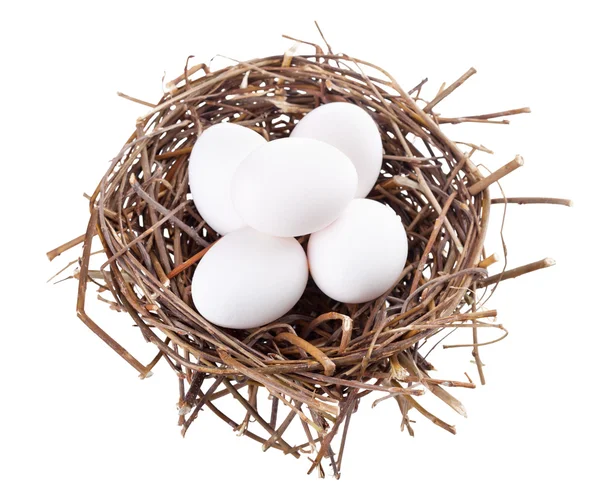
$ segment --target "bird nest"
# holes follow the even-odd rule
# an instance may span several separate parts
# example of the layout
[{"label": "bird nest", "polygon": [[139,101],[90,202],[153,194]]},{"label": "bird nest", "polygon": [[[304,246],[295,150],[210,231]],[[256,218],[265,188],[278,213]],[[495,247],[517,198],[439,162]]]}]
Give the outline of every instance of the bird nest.
[{"label": "bird nest", "polygon": [[[83,241],[83,252],[79,262],[78,314],[84,323],[146,378],[159,361],[167,362],[179,379],[179,422],[184,435],[201,410],[210,410],[237,431],[268,448],[298,457],[308,453],[311,471],[324,475],[327,461],[338,478],[349,422],[364,396],[374,391],[398,404],[402,427],[412,434],[409,412],[414,411],[452,433],[455,428],[428,411],[419,403],[421,394],[435,395],[463,416],[464,407],[447,388],[475,386],[470,378],[455,381],[431,377],[432,366],[425,357],[435,335],[459,327],[472,328],[470,347],[483,382],[477,328],[502,326],[492,321],[496,311],[481,309],[482,300],[499,281],[551,264],[548,259],[488,277],[487,266],[497,258],[485,254],[484,243],[492,202],[530,202],[526,199],[491,199],[488,186],[523,163],[519,156],[487,177],[470,159],[477,146],[452,142],[441,129],[446,122],[497,122],[502,116],[529,111],[525,108],[494,114],[448,119],[435,114],[434,107],[475,72],[472,68],[456,82],[444,88],[429,102],[420,97],[424,81],[405,92],[390,74],[375,65],[344,55],[335,55],[315,47],[315,55],[280,55],[241,62],[212,73],[206,65],[186,66],[184,74],[167,84],[163,98],[155,105],[122,95],[147,106],[148,112],[137,121],[135,131],[113,161],[90,198],[90,218],[86,234],[48,253],[51,258]],[[192,146],[201,132],[215,123],[229,122],[249,127],[271,140],[289,136],[296,123],[309,111],[324,103],[346,101],[365,109],[379,127],[385,152],[378,181],[368,197],[389,206],[403,219],[409,243],[407,265],[394,286],[381,298],[358,305],[337,302],[324,295],[311,280],[298,304],[278,321],[257,329],[231,331],[211,324],[195,311],[190,292],[192,274],[199,259],[219,237],[199,215],[188,193],[188,160]],[[157,348],[156,357],[146,365],[131,355],[86,313],[85,300],[91,286],[96,286],[113,308],[130,315],[142,338]],[[97,270],[89,267],[93,238],[99,238],[106,259]],[[306,249],[307,236],[298,239]]]}]

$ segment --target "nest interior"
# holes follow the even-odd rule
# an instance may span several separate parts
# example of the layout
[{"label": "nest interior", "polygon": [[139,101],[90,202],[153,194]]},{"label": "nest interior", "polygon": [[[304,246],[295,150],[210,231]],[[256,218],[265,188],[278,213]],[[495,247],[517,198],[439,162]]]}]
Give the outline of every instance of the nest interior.
[{"label": "nest interior", "polygon": [[[412,433],[408,413],[412,409],[452,433],[454,428],[425,409],[417,399],[426,392],[441,399],[462,415],[465,409],[446,387],[474,387],[474,383],[435,379],[421,349],[425,341],[446,328],[467,326],[473,329],[473,353],[481,375],[476,329],[496,312],[479,308],[484,288],[501,280],[487,275],[484,242],[491,202],[488,186],[504,173],[485,178],[469,158],[475,149],[463,150],[440,130],[443,124],[461,121],[441,118],[433,108],[475,71],[471,70],[428,103],[419,96],[424,82],[405,92],[389,73],[372,64],[344,55],[334,55],[317,48],[315,55],[280,55],[243,62],[212,73],[206,65],[186,66],[184,74],[168,84],[164,96],[156,106],[133,99],[149,107],[90,198],[90,221],[85,235],[79,273],[78,315],[88,326],[146,378],[158,361],[167,361],[179,379],[179,423],[184,434],[202,409],[209,409],[231,427],[262,444],[263,449],[272,448],[297,457],[312,452],[310,468],[323,475],[327,460],[337,478],[350,419],[364,396],[375,390],[399,403],[402,426]],[[199,216],[188,194],[187,166],[189,154],[197,136],[210,125],[227,121],[252,128],[271,140],[288,136],[299,119],[316,106],[333,101],[347,101],[364,108],[379,126],[385,151],[380,176],[369,197],[388,205],[401,217],[409,239],[408,264],[393,289],[379,299],[359,305],[348,305],[328,299],[311,280],[300,302],[285,316],[268,326],[250,330],[227,330],[212,325],[196,312],[189,293],[195,264],[219,236]],[[86,293],[91,284],[112,295],[112,307],[129,314],[143,338],[157,347],[157,356],[146,365],[127,352],[85,312]],[[245,413],[242,419],[226,413],[214,403],[223,396],[237,400]],[[106,258],[98,270],[89,269],[92,239],[99,237]],[[303,438],[298,441],[288,440],[288,426],[299,424]],[[502,112],[468,119],[484,122],[502,116]],[[257,403],[258,396],[266,393],[271,401],[266,408]],[[522,163],[518,157],[501,170],[510,172]],[[299,239],[305,248],[307,237]]]}]

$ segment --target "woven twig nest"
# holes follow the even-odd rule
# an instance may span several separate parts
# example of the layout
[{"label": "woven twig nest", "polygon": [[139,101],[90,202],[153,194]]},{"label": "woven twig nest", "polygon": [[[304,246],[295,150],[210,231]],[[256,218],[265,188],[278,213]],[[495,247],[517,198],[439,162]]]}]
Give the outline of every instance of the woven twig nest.
[{"label": "woven twig nest", "polygon": [[[323,464],[328,458],[336,478],[350,418],[363,396],[375,390],[396,401],[401,409],[402,425],[412,433],[407,413],[413,409],[452,433],[455,429],[424,409],[417,398],[428,391],[464,415],[463,405],[444,388],[455,386],[475,387],[469,379],[464,382],[431,378],[431,367],[419,348],[425,340],[450,327],[473,327],[473,353],[480,371],[476,330],[496,313],[480,309],[482,289],[501,280],[551,263],[547,260],[489,278],[486,266],[495,259],[483,252],[490,207],[489,184],[523,163],[519,156],[486,179],[470,159],[475,147],[455,144],[441,131],[440,124],[464,121],[487,121],[528,108],[468,118],[444,119],[433,113],[434,106],[476,71],[471,70],[428,103],[419,98],[423,82],[408,92],[402,89],[391,75],[370,63],[316,49],[316,54],[304,56],[280,55],[245,62],[211,73],[204,63],[187,69],[183,75],[169,84],[162,100],[138,120],[136,130],[114,160],[90,199],[91,217],[84,240],[79,277],[78,314],[83,321],[146,378],[158,361],[167,361],[180,380],[179,415],[183,434],[201,409],[210,410],[237,431],[259,442],[264,449],[271,448],[297,456],[312,451],[310,468],[324,474]],[[252,128],[269,140],[288,136],[300,118],[318,105],[343,100],[364,108],[379,126],[385,151],[380,178],[368,197],[388,205],[401,217],[409,239],[408,261],[403,274],[385,297],[359,305],[347,305],[328,298],[310,281],[302,298],[286,316],[258,330],[227,330],[212,325],[195,311],[189,290],[195,264],[218,236],[199,215],[189,197],[187,170],[189,154],[198,135],[213,124],[227,121]],[[112,294],[112,307],[130,314],[143,339],[157,346],[157,356],[147,366],[131,356],[85,313],[85,296],[91,282]],[[89,269],[93,237],[99,237],[107,259],[98,270]],[[237,399],[247,415],[229,414],[217,406],[222,396]],[[287,438],[293,426],[302,427],[300,441]],[[256,402],[267,394],[271,403]],[[307,237],[298,239],[305,246]]]}]

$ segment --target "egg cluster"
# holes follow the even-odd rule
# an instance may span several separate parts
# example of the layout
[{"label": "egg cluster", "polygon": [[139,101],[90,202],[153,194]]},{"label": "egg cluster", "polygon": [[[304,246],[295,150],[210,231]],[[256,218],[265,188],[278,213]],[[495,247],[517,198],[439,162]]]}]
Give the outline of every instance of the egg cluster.
[{"label": "egg cluster", "polygon": [[[379,175],[383,156],[383,147],[378,127],[366,111],[351,103],[330,103],[318,107],[306,115],[295,127],[289,137],[268,142],[258,133],[248,128],[230,123],[212,125],[200,135],[191,152],[189,164],[189,184],[194,203],[207,224],[222,236],[200,261],[192,277],[192,298],[199,313],[212,323],[229,328],[242,329],[262,326],[284,315],[298,302],[307,284],[309,272],[320,290],[333,299],[346,303],[361,303],[380,297],[397,281],[406,263],[407,239],[401,220],[391,208],[376,201],[364,198],[372,189]],[[310,234],[306,253],[295,238]]]}]

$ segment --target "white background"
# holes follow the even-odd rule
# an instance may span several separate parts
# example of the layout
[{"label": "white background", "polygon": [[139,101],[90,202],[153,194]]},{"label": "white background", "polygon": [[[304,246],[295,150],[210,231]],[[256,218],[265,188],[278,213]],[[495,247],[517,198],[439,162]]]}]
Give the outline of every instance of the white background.
[{"label": "white background", "polygon": [[[361,2],[95,2],[13,2],[0,7],[2,187],[0,198],[3,227],[0,248],[2,271],[0,390],[0,495],[8,497],[55,496],[62,497],[200,495],[318,496],[322,494],[396,496],[597,496],[598,434],[597,426],[598,288],[597,225],[598,155],[598,33],[591,2],[377,2]],[[317,19],[333,49],[383,65],[407,89],[429,76],[426,95],[433,96],[443,81],[452,82],[472,65],[479,73],[435,109],[445,116],[460,116],[530,106],[533,114],[513,117],[511,125],[445,125],[450,137],[487,145],[496,154],[474,158],[494,170],[520,152],[527,163],[502,183],[508,195],[570,197],[576,207],[509,205],[505,231],[510,268],[549,256],[557,259],[557,266],[503,284],[488,306],[499,310],[499,319],[511,332],[503,342],[481,349],[489,384],[474,390],[453,390],[468,408],[468,420],[431,401],[440,416],[458,428],[454,437],[415,415],[416,438],[399,431],[400,413],[392,400],[371,409],[369,397],[352,420],[340,481],[304,475],[310,463],[271,450],[263,454],[256,442],[240,437],[209,411],[203,412],[183,440],[176,425],[177,383],[171,371],[163,365],[145,382],[75,317],[76,280],[50,286],[45,279],[78,255],[76,249],[49,265],[44,252],[84,232],[88,205],[81,193],[91,193],[113,157],[134,129],[135,119],[147,109],[115,96],[118,90],[152,102],[160,98],[163,72],[169,80],[180,74],[188,54],[207,62],[217,53],[241,60],[281,53],[292,45],[281,33],[319,42],[312,20]],[[91,307],[99,321],[145,361],[153,355],[129,321],[101,306]],[[441,377],[465,380],[463,371],[476,378],[469,350],[437,350],[431,357]],[[494,206],[488,252],[501,251],[498,229],[502,207]],[[469,332],[457,332],[448,342],[469,342]]]}]

